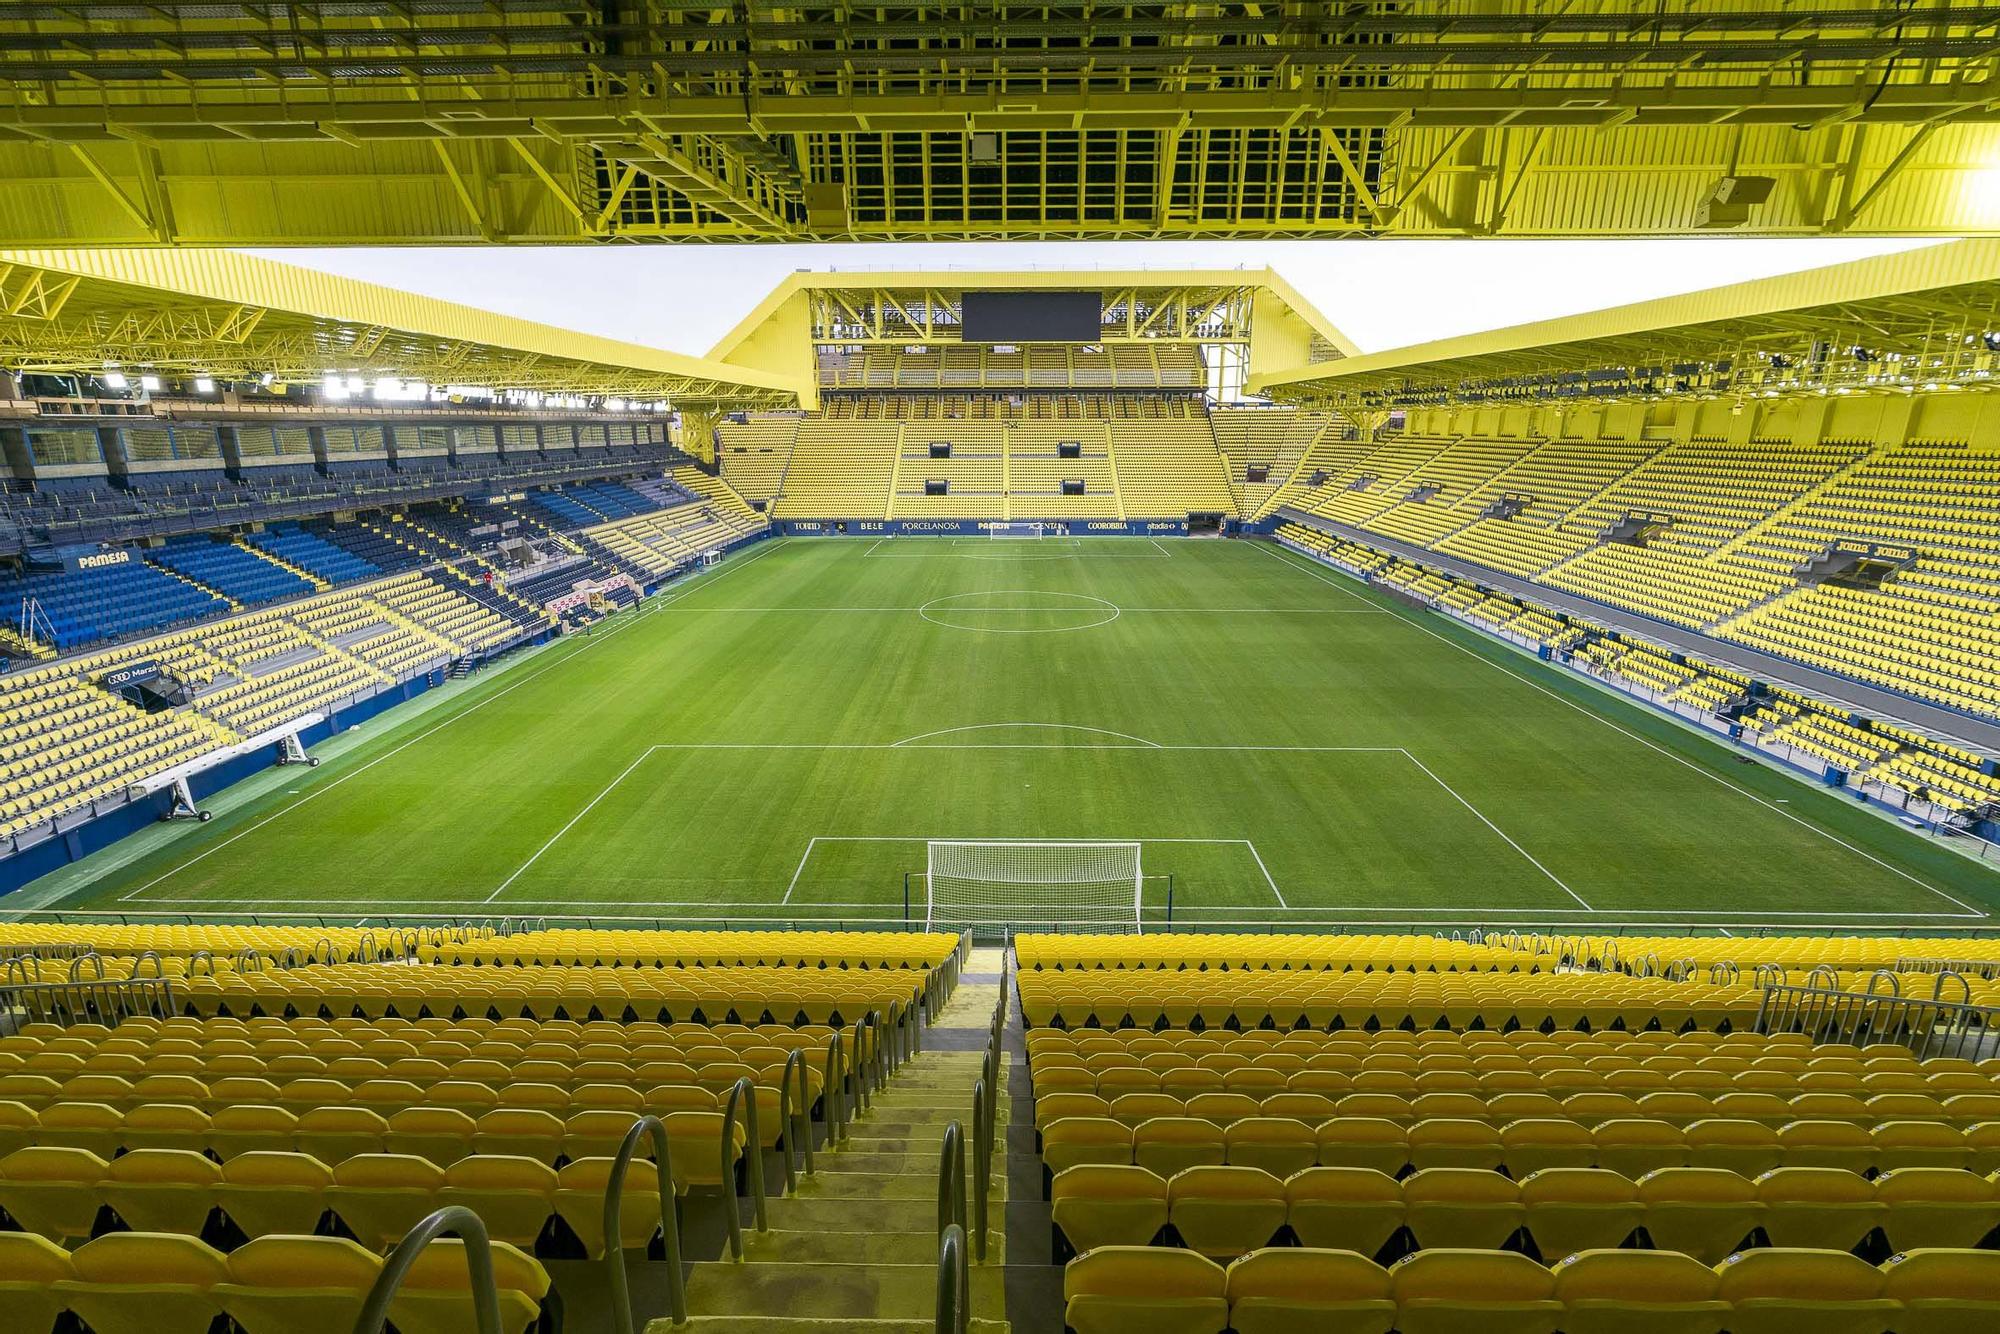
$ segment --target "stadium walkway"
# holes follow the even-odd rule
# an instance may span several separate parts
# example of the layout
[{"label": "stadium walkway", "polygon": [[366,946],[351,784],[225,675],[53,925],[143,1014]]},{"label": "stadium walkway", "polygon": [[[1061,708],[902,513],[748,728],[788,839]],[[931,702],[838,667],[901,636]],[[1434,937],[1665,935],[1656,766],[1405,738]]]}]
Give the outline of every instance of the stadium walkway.
[{"label": "stadium walkway", "polygon": [[[798,1334],[845,1329],[868,1334],[926,1334],[934,1328],[937,1295],[940,1155],[946,1123],[960,1122],[970,1169],[973,1084],[980,1076],[990,1020],[1005,977],[1002,950],[975,950],[952,998],[923,1035],[924,1050],[895,1075],[856,1122],[842,1146],[819,1153],[815,1176],[803,1178],[795,1195],[770,1200],[768,1233],[746,1233],[745,1260],[699,1262],[689,1267],[687,1328],[723,1334]],[[1002,1334],[1010,1317],[1022,1329],[1061,1328],[1061,1269],[1049,1264],[1048,1206],[1040,1202],[1039,1162],[1032,1153],[1032,1099],[1013,1100],[1004,1090],[1026,1073],[1019,1021],[1011,1015],[1005,1042],[990,1193],[992,1226],[985,1263],[972,1263],[972,1329],[979,1334]],[[1009,1151],[1024,1126],[1030,1148],[1026,1157]],[[671,1323],[657,1320],[647,1334],[671,1334]],[[1026,1209],[1009,1203],[1025,1191]]]}]

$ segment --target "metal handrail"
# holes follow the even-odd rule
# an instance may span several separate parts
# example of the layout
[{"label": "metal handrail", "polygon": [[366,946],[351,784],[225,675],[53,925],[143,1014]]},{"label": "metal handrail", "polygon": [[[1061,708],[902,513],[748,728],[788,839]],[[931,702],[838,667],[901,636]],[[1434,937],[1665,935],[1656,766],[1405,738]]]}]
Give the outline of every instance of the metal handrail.
[{"label": "metal handrail", "polygon": [[[72,982],[89,981],[104,981],[106,976],[103,957],[93,951],[76,957],[72,961],[68,970],[68,980]],[[86,962],[92,966],[93,976],[87,980],[81,975]]]},{"label": "metal handrail", "polygon": [[935,1334],[969,1334],[970,1274],[963,1228],[953,1225],[944,1229],[940,1239],[935,1322]]},{"label": "metal handrail", "polygon": [[[170,1016],[177,1012],[172,978],[160,977],[49,982],[37,981],[0,985],[0,1012],[20,1011],[29,1022],[52,1022],[67,1026],[79,1023],[96,1023],[115,1026],[126,1018],[141,1015]],[[7,971],[10,976],[21,961],[7,961]]]},{"label": "metal handrail", "polygon": [[1979,1059],[1990,1054],[1994,1043],[2000,1040],[2000,1007],[1810,986],[1780,985],[1765,988],[1754,1028],[1757,1033],[1803,1032],[1815,1043],[1887,1043],[1908,1046],[1920,1060],[1945,1056]]},{"label": "metal handrail", "polygon": [[1900,997],[1902,990],[1900,976],[1886,969],[1877,969],[1870,975],[1865,990],[1869,994],[1875,994],[1879,983],[1887,982],[1887,994]]},{"label": "metal handrail", "polygon": [[674,1325],[682,1325],[688,1318],[676,1199],[667,1131],[661,1119],[649,1114],[640,1116],[627,1131],[615,1156],[607,1180],[604,1209],[605,1254],[612,1297],[614,1334],[638,1333],[633,1316],[626,1267],[622,1251],[622,1198],[626,1176],[642,1137],[650,1139],[657,1173],[670,1312]]},{"label": "metal handrail", "polygon": [[960,1123],[955,1120],[946,1124],[941,1149],[937,1188],[938,1226],[941,1233],[949,1227],[956,1225],[963,1232],[967,1221],[967,1207],[965,1187],[965,1161],[963,1135]]},{"label": "metal handrail", "polygon": [[971,1230],[977,1258],[982,1262],[986,1259],[989,1207],[989,1183],[992,1153],[991,1103],[992,1094],[984,1078],[975,1081],[973,1092],[973,1112],[974,1138]]},{"label": "metal handrail", "polygon": [[1927,957],[1898,957],[1890,967],[1899,974],[1949,972],[1974,975],[1990,981],[2000,977],[2000,959],[1950,959]]},{"label": "metal handrail", "polygon": [[830,1148],[840,1142],[844,1136],[845,1116],[845,1103],[842,1035],[837,1031],[829,1035],[825,1056],[825,1077],[823,1083],[823,1096],[826,1102],[825,1113]]},{"label": "metal handrail", "polygon": [[740,1105],[746,1135],[745,1156],[747,1181],[752,1195],[754,1227],[760,1233],[768,1231],[767,1204],[761,1152],[761,1140],[755,1089],[748,1076],[739,1078],[731,1087],[725,1107],[720,1149],[721,1177],[728,1200],[725,1208],[732,1256],[739,1261],[744,1257],[737,1195],[730,1184],[734,1178],[733,1131]]},{"label": "metal handrail", "polygon": [[[797,1181],[794,1171],[793,1154],[803,1146],[804,1173],[812,1174],[814,1169],[810,1122],[809,1087],[803,1050],[793,1049],[787,1056],[779,1080],[782,1154],[785,1188],[787,1195],[795,1190]],[[796,1071],[797,1093],[795,1098],[792,1092],[794,1070]]]},{"label": "metal handrail", "polygon": [[485,1225],[473,1211],[463,1206],[446,1206],[429,1215],[408,1231],[388,1258],[362,1303],[352,1334],[383,1334],[392,1300],[418,1256],[440,1235],[455,1234],[463,1242],[469,1273],[476,1334],[502,1334],[491,1246]]}]

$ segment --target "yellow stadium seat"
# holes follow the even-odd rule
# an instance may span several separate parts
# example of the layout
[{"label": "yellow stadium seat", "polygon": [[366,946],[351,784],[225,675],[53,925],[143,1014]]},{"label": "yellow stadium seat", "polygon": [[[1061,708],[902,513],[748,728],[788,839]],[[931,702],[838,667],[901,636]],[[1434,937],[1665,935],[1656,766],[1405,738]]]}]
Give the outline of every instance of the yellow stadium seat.
[{"label": "yellow stadium seat", "polygon": [[436,1198],[438,1205],[464,1205],[484,1221],[492,1238],[531,1249],[553,1211],[553,1196],[559,1182],[555,1169],[532,1158],[478,1155],[464,1158],[444,1170],[443,1185]]},{"label": "yellow stadium seat", "polygon": [[1283,1183],[1271,1174],[1255,1168],[1207,1165],[1187,1168],[1168,1179],[1168,1220],[1188,1247],[1211,1257],[1236,1256],[1268,1244],[1286,1221],[1286,1196]]},{"label": "yellow stadium seat", "polygon": [[428,1160],[409,1155],[363,1154],[343,1159],[334,1166],[332,1183],[322,1192],[326,1203],[363,1244],[382,1252],[395,1244],[406,1232],[435,1208],[437,1194],[444,1184],[444,1171]]},{"label": "yellow stadium seat", "polygon": [[1573,1254],[1552,1266],[1555,1299],[1564,1306],[1563,1334],[1715,1334],[1726,1326],[1731,1308],[1715,1297],[1720,1283],[1713,1269],[1685,1255],[1662,1251],[1591,1249]]},{"label": "yellow stadium seat", "polygon": [[1170,1179],[1184,1169],[1201,1166],[1221,1166],[1227,1159],[1226,1139],[1221,1128],[1206,1119],[1176,1116],[1150,1119],[1134,1128],[1132,1158],[1135,1163]]},{"label": "yellow stadium seat", "polygon": [[225,1312],[249,1334],[350,1334],[364,1300],[381,1269],[382,1258],[345,1237],[269,1236],[255,1239],[229,1254],[227,1279],[212,1290]]},{"label": "yellow stadium seat", "polygon": [[1578,1251],[1619,1247],[1642,1224],[1643,1210],[1635,1183],[1620,1174],[1602,1168],[1552,1168],[1533,1174],[1520,1182],[1519,1194],[1526,1225],[1544,1259],[1551,1263]]},{"label": "yellow stadium seat", "polygon": [[1779,1127],[1777,1134],[1784,1164],[1789,1167],[1817,1167],[1836,1168],[1855,1173],[1866,1173],[1874,1167],[1875,1143],[1865,1128],[1852,1122],[1825,1120],[1798,1120]]},{"label": "yellow stadium seat", "polygon": [[1498,1172],[1468,1168],[1432,1168],[1416,1171],[1402,1182],[1406,1223],[1422,1247],[1447,1249],[1500,1248],[1522,1225],[1524,1216],[1518,1184]]},{"label": "yellow stadium seat", "polygon": [[1876,1169],[1884,1173],[1908,1167],[1969,1168],[1972,1162],[1972,1152],[1963,1131],[1957,1127],[1941,1123],[1916,1121],[1889,1121],[1869,1126],[1869,1132],[1874,1144]]},{"label": "yellow stadium seat", "polygon": [[1396,1121],[1382,1118],[1341,1116],[1322,1123],[1315,1132],[1320,1165],[1371,1169],[1395,1176],[1409,1163],[1408,1135],[1404,1126]]},{"label": "yellow stadium seat", "polygon": [[109,1159],[120,1150],[123,1114],[119,1109],[103,1103],[83,1102],[60,1102],[45,1107],[41,1110],[38,1142],[43,1146],[79,1148]]},{"label": "yellow stadium seat", "polygon": [[1430,1249],[1405,1257],[1390,1268],[1391,1290],[1397,1305],[1396,1329],[1402,1334],[1550,1334],[1559,1327],[1564,1308],[1554,1298],[1554,1280],[1549,1270],[1520,1254],[1488,1250]]},{"label": "yellow stadium seat", "polygon": [[1223,1128],[1227,1160],[1231,1165],[1257,1167],[1283,1179],[1317,1163],[1317,1146],[1314,1127],[1301,1121],[1275,1116],[1263,1116],[1234,1121]]},{"label": "yellow stadium seat", "polygon": [[1733,1252],[1761,1222],[1765,1212],[1753,1182],[1739,1174],[1716,1168],[1664,1168],[1643,1176],[1636,1184],[1643,1211],[1643,1224],[1657,1249],[1688,1254],[1706,1264],[1714,1264]]},{"label": "yellow stadium seat", "polygon": [[1979,1246],[2000,1224],[2000,1183],[1960,1169],[1915,1167],[1886,1172],[1872,1182],[1875,1200],[1886,1207],[1880,1222],[1890,1247],[1896,1251]]},{"label": "yellow stadium seat", "polygon": [[1688,1165],[1691,1151],[1686,1130],[1667,1121],[1645,1118],[1620,1118],[1599,1123],[1591,1132],[1596,1149],[1596,1164],[1635,1179],[1655,1170]]},{"label": "yellow stadium seat", "polygon": [[1230,1313],[1229,1324],[1236,1334],[1314,1334],[1334,1327],[1348,1334],[1387,1334],[1397,1315],[1388,1272],[1365,1258],[1341,1251],[1276,1248],[1255,1250],[1231,1263],[1224,1278]]},{"label": "yellow stadium seat", "polygon": [[2000,1251],[1978,1250],[1918,1249],[1897,1254],[1881,1266],[1882,1282],[1881,1297],[1900,1304],[1893,1323],[1897,1334],[1988,1334],[2000,1326]]},{"label": "yellow stadium seat", "polygon": [[1044,1128],[1042,1154],[1045,1165],[1051,1173],[1086,1164],[1128,1164],[1133,1162],[1134,1134],[1132,1129],[1111,1118],[1070,1117],[1054,1122]]},{"label": "yellow stadium seat", "polygon": [[1078,1255],[1105,1245],[1143,1246],[1150,1243],[1168,1219],[1168,1182],[1155,1173],[1134,1165],[1096,1165],[1075,1166],[1055,1175],[1051,1187],[1052,1221]]},{"label": "yellow stadium seat", "polygon": [[1853,1249],[1879,1224],[1887,1208],[1875,1199],[1871,1183],[1859,1175],[1830,1168],[1777,1168],[1758,1177],[1754,1183],[1763,1211],[1761,1224],[1773,1245],[1782,1248],[1810,1248],[1846,1251]]},{"label": "yellow stadium seat", "polygon": [[[605,1252],[604,1199],[613,1162],[611,1157],[593,1157],[574,1160],[559,1170],[552,1202],[556,1212],[582,1242],[590,1258],[601,1258]],[[648,1161],[635,1159],[626,1174],[621,1197],[619,1222],[621,1250],[644,1249],[660,1229],[661,1211],[657,1172]],[[688,1184],[676,1177],[675,1190],[685,1193]]]},{"label": "yellow stadium seat", "polygon": [[64,1309],[64,1298],[55,1290],[55,1283],[75,1278],[69,1253],[51,1240],[31,1232],[0,1232],[0,1334],[49,1334]]},{"label": "yellow stadium seat", "polygon": [[184,1149],[140,1149],[112,1161],[99,1185],[99,1197],[134,1231],[199,1235],[215,1203],[214,1188],[221,1178],[222,1167],[200,1153]]},{"label": "yellow stadium seat", "polygon": [[237,1155],[223,1164],[220,1180],[213,1186],[214,1201],[247,1236],[254,1238],[278,1234],[312,1235],[325,1210],[324,1191],[333,1181],[332,1169],[309,1155],[281,1152],[255,1151]]},{"label": "yellow stadium seat", "polygon": [[1371,1257],[1377,1255],[1403,1225],[1405,1211],[1400,1185],[1389,1175],[1369,1168],[1319,1167],[1301,1171],[1286,1180],[1284,1189],[1288,1221],[1304,1247],[1350,1251]]},{"label": "yellow stadium seat", "polygon": [[85,1149],[57,1146],[29,1146],[0,1159],[0,1206],[27,1230],[59,1242],[67,1238],[87,1238],[92,1234],[101,1203],[96,1188],[108,1170],[108,1162]]},{"label": "yellow stadium seat", "polygon": [[1898,1304],[1881,1297],[1883,1275],[1863,1260],[1837,1251],[1766,1248],[1734,1254],[1717,1266],[1717,1297],[1732,1306],[1726,1327],[1734,1334],[1796,1334],[1809,1330],[1816,1334],[1880,1334],[1894,1326]]},{"label": "yellow stadium seat", "polygon": [[[447,1237],[431,1244],[418,1256],[390,1304],[390,1322],[403,1334],[460,1334],[472,1325],[473,1309],[470,1277],[463,1242]],[[502,1334],[521,1334],[539,1317],[541,1304],[551,1285],[547,1274],[536,1260],[507,1243],[495,1240],[490,1248],[495,1284],[499,1291]]]},{"label": "yellow stadium seat", "polygon": [[315,1106],[301,1113],[293,1130],[293,1138],[300,1152],[309,1153],[329,1163],[336,1163],[352,1157],[380,1153],[388,1122],[379,1114],[364,1107]]},{"label": "yellow stadium seat", "polygon": [[1417,1121],[1408,1128],[1409,1158],[1414,1168],[1472,1168],[1494,1170],[1501,1166],[1505,1153],[1498,1130],[1484,1121],[1458,1118],[1438,1118]]},{"label": "yellow stadium seat", "polygon": [[448,1166],[470,1153],[477,1123],[464,1110],[454,1107],[416,1106],[394,1112],[386,1118],[383,1146],[385,1152],[423,1157],[440,1166]]},{"label": "yellow stadium seat", "polygon": [[531,1157],[552,1164],[561,1153],[564,1125],[561,1118],[544,1109],[501,1107],[483,1114],[476,1119],[472,1147],[474,1153]]},{"label": "yellow stadium seat", "polygon": [[135,1106],[124,1114],[119,1138],[126,1149],[190,1149],[198,1152],[208,1147],[212,1122],[208,1113],[195,1106],[161,1103],[148,1103]]},{"label": "yellow stadium seat", "polygon": [[1782,1165],[1783,1153],[1775,1128],[1753,1120],[1719,1118],[1690,1124],[1685,1131],[1689,1166],[1721,1168],[1752,1177]]},{"label": "yellow stadium seat", "polygon": [[255,1152],[287,1152],[295,1149],[296,1115],[288,1110],[269,1105],[243,1105],[216,1109],[212,1112],[208,1138],[209,1146],[225,1161],[241,1154]]},{"label": "yellow stadium seat", "polygon": [[1597,1161],[1597,1146],[1589,1129],[1575,1122],[1557,1118],[1529,1118],[1509,1122],[1500,1128],[1499,1135],[1505,1165],[1510,1175],[1519,1180],[1545,1168],[1577,1168],[1593,1166]]},{"label": "yellow stadium seat", "polygon": [[1154,1248],[1106,1246],[1070,1262],[1064,1273],[1065,1324],[1077,1334],[1219,1334],[1230,1322],[1224,1270],[1212,1261],[1190,1251]]},{"label": "yellow stadium seat", "polygon": [[212,1289],[227,1279],[227,1264],[223,1255],[192,1236],[138,1232],[109,1233],[77,1249],[72,1256],[75,1278],[56,1281],[55,1292],[96,1334],[205,1334],[222,1309]]}]

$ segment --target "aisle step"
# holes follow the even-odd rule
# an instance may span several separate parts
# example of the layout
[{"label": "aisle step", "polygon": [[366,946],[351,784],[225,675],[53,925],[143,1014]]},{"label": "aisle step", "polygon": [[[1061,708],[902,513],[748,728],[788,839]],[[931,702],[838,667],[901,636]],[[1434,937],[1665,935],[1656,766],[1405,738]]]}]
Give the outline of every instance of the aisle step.
[{"label": "aisle step", "polygon": [[[921,1171],[896,1173],[858,1171],[841,1173],[823,1171],[802,1179],[794,1196],[786,1198],[809,1199],[857,1199],[864,1200],[935,1199],[937,1194],[937,1171],[934,1160],[933,1165]],[[1004,1180],[995,1185],[994,1200],[1003,1199]]]},{"label": "aisle step", "polygon": [[[865,1146],[817,1156],[815,1164],[817,1174],[846,1174],[855,1173],[935,1176],[938,1170],[942,1138],[941,1133],[926,1143],[919,1139],[903,1149],[887,1150],[877,1148],[878,1141],[867,1142]],[[996,1158],[992,1174],[997,1178],[1002,1174]]]},{"label": "aisle step", "polygon": [[[936,1264],[939,1248],[935,1206],[925,1215],[928,1226],[905,1230],[860,1232],[821,1230],[781,1231],[746,1236],[746,1262],[754,1263],[792,1264],[833,1263],[906,1265]],[[989,1226],[988,1263],[999,1263],[1003,1247],[1001,1228]]]},{"label": "aisle step", "polygon": [[[937,1262],[932,1259],[924,1263],[888,1264],[702,1262],[694,1265],[686,1286],[689,1310],[711,1315],[754,1315],[776,1311],[807,1312],[820,1319],[844,1317],[884,1320],[935,1319]],[[1004,1273],[1001,1266],[974,1267],[971,1274],[972,1312],[996,1319],[1004,1313]]]}]

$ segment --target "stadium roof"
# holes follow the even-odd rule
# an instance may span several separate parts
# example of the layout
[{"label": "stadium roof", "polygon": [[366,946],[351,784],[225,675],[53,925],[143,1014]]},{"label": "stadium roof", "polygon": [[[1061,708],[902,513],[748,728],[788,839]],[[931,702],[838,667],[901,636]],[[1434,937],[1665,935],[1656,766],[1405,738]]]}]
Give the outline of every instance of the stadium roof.
[{"label": "stadium roof", "polygon": [[2000,242],[1978,238],[1350,358],[1320,366],[1288,368],[1251,377],[1250,390],[1289,400],[1322,402],[1366,409],[1618,396],[1905,392],[1923,388],[2000,388]]},{"label": "stadium roof", "polygon": [[109,365],[246,379],[267,372],[284,381],[317,380],[328,371],[495,388],[668,400],[691,408],[795,405],[800,388],[787,377],[550,326],[374,284],[226,251],[138,250],[0,251],[0,365],[19,371],[97,372]]},{"label": "stadium roof", "polygon": [[1848,0],[1817,6],[1781,0],[1481,0],[1326,5],[1128,0],[1118,5],[1001,0],[982,6],[593,5],[551,0],[218,4],[210,0],[71,0],[0,7],[0,243],[230,245],[1059,237],[1653,235],[1713,226],[1789,236],[1866,230],[1937,235],[2000,229],[1993,6],[1973,0]]}]

